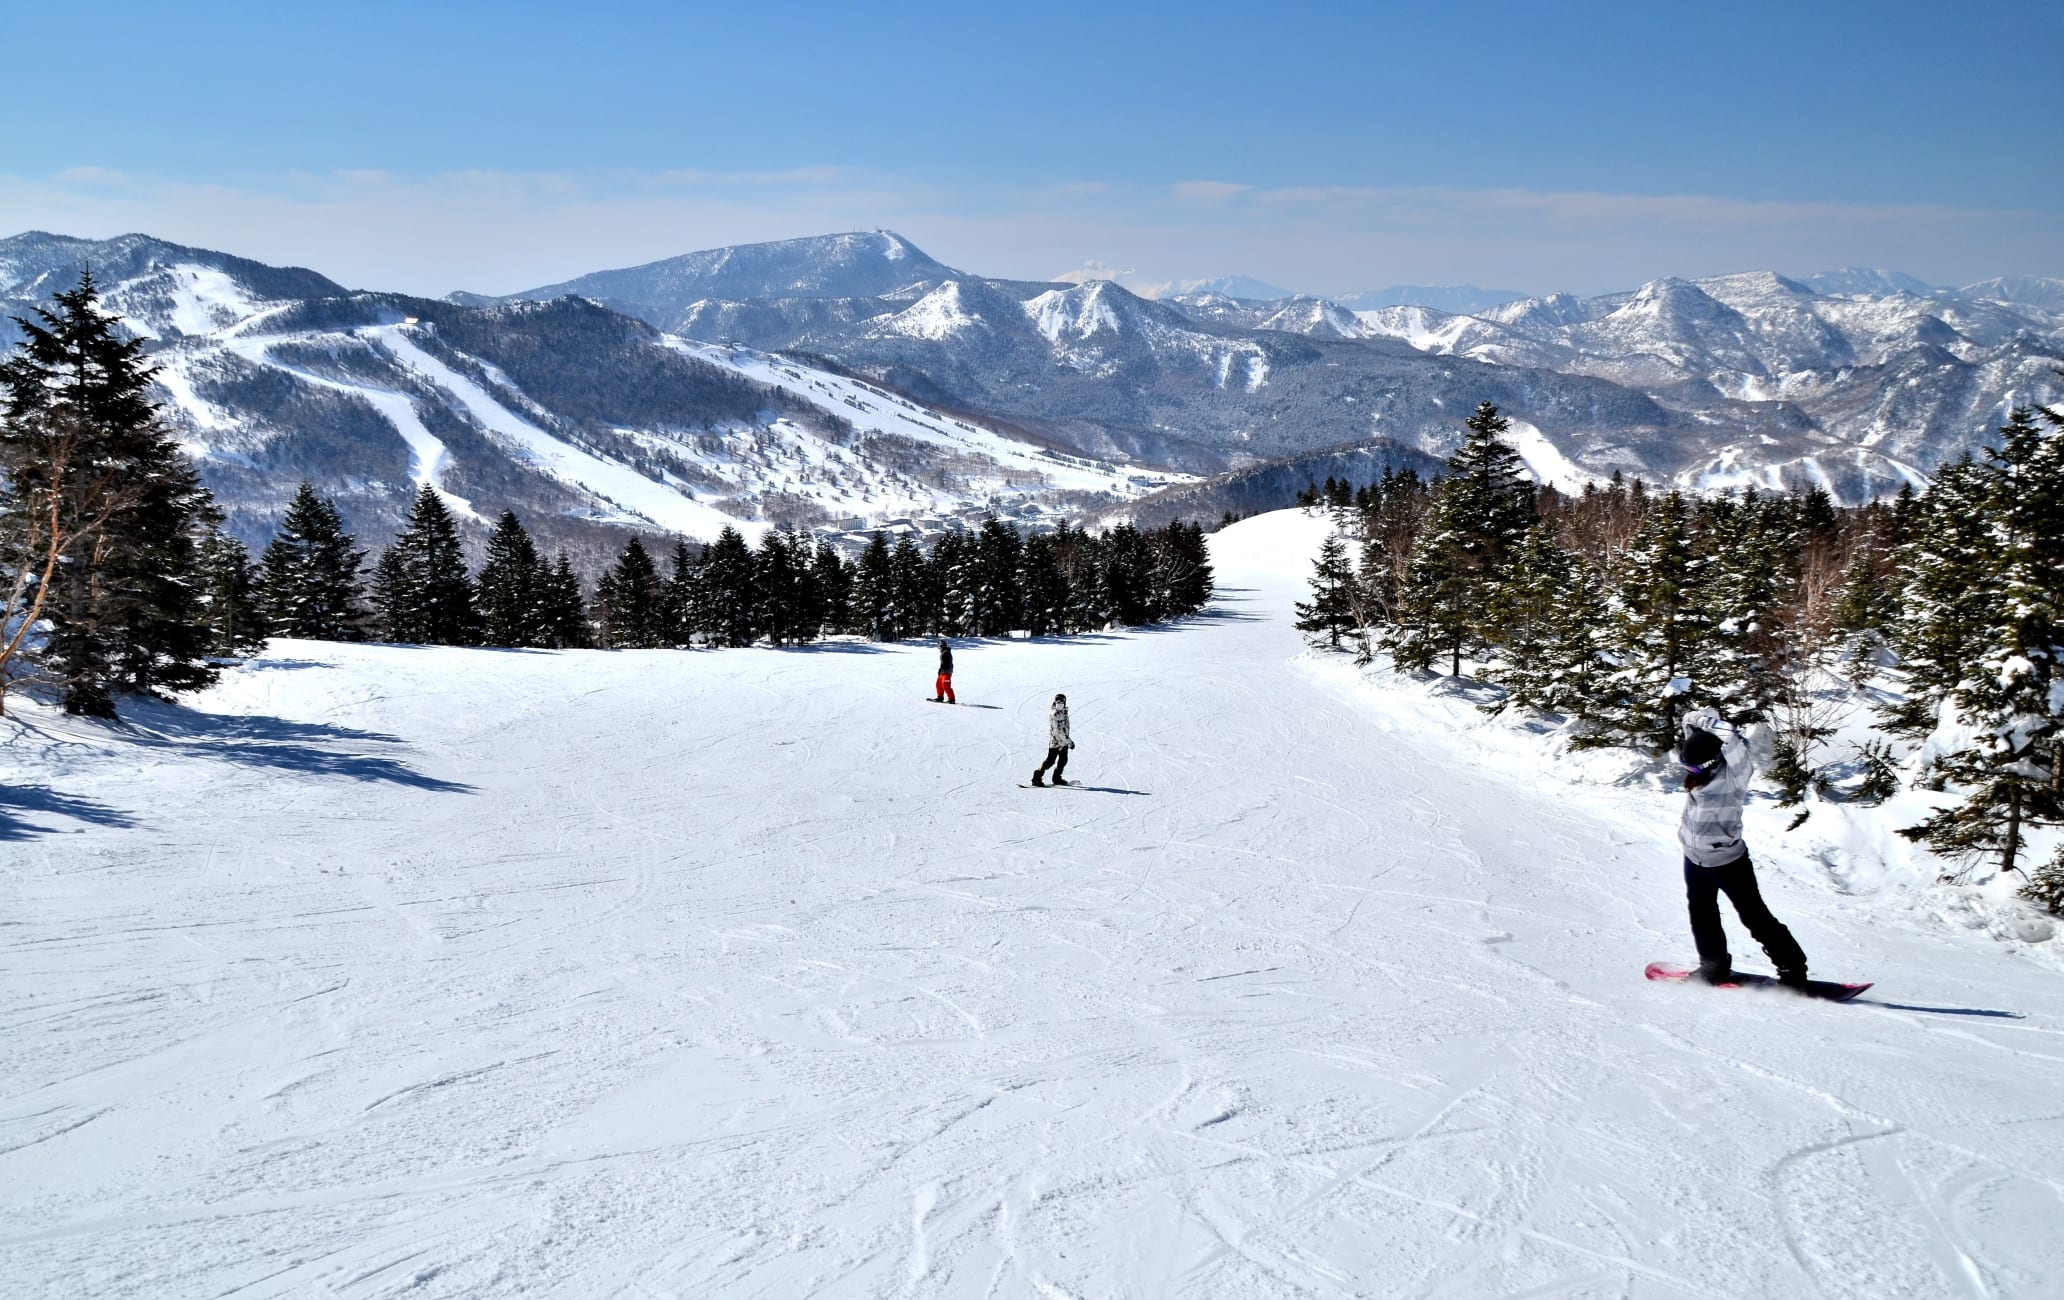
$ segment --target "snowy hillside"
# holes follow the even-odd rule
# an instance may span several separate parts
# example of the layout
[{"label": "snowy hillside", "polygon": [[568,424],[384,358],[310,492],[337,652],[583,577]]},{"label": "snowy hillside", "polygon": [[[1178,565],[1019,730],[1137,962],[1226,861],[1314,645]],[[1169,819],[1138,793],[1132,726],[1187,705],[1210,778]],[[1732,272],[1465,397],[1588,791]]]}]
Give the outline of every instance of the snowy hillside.
[{"label": "snowy hillside", "polygon": [[[707,540],[729,523],[755,534],[769,523],[858,527],[894,519],[965,520],[993,510],[1022,517],[1069,515],[1184,479],[1066,453],[966,415],[948,416],[806,365],[684,343],[580,298],[473,308],[388,294],[351,294],[321,277],[135,237],[96,243],[34,234],[0,242],[0,295],[21,314],[93,265],[107,306],[150,341],[165,410],[243,539],[259,546],[302,477],[336,498],[365,541],[383,543],[419,486],[434,485],[463,519],[479,524],[512,507],[551,545],[607,549],[625,530],[661,531]],[[834,270],[868,251],[839,245],[705,265],[703,280]],[[892,240],[882,258],[921,265],[923,256]]]},{"label": "snowy hillside", "polygon": [[[1667,409],[1703,425],[1707,432],[1684,441],[1688,461],[1670,477],[1688,486],[1820,484],[1851,501],[1925,479],[1935,467],[1978,445],[2014,406],[2064,397],[2064,319],[2038,280],[1998,281],[1954,291],[1936,290],[1893,272],[1851,270],[1799,281],[1769,273],[1655,281],[1632,293],[1581,299],[1568,295],[1516,301],[1471,315],[1400,306],[1356,313],[1367,333],[1401,340],[1427,353],[1593,377],[1646,393]],[[1564,446],[1576,460],[1593,461],[1584,448]],[[1761,412],[1762,427],[1743,427],[1752,412]]]},{"label": "snowy hillside", "polygon": [[[195,702],[102,730],[32,707],[0,724],[0,948],[0,1268],[25,1295],[1178,1295],[2047,1296],[2064,1274],[2064,1131],[2054,1087],[2064,1008],[2058,943],[1985,932],[1957,896],[1901,873],[1839,874],[1759,799],[1748,820],[1767,896],[1826,976],[1878,981],[1853,1005],[1642,982],[1645,961],[1688,956],[1671,796],[1641,774],[1557,761],[1517,724],[1305,649],[1288,618],[1325,524],[1291,512],[1248,520],[1214,537],[1220,604],[1189,624],[1091,639],[961,645],[959,709],[925,703],[934,656],[925,645],[701,652],[525,653],[282,642]],[[1079,790],[1024,790],[1055,690],[1071,698]]]}]

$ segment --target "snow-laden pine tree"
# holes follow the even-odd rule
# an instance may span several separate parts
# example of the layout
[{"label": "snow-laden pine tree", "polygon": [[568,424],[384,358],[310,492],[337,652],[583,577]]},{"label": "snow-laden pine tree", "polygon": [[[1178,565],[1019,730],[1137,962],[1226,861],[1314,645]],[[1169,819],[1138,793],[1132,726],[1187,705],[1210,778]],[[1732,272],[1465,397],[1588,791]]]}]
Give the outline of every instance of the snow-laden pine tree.
[{"label": "snow-laden pine tree", "polygon": [[896,640],[922,635],[934,625],[941,597],[934,569],[910,532],[899,534],[891,554],[891,573],[894,595],[884,617],[885,640]]},{"label": "snow-laden pine tree", "polygon": [[844,633],[850,621],[849,606],[853,584],[852,568],[828,541],[818,541],[811,563],[810,577],[816,600],[816,626],[811,632],[812,637]]},{"label": "snow-laden pine tree", "polygon": [[1975,654],[1946,696],[1970,740],[1941,759],[1938,768],[1961,799],[1905,833],[1947,856],[1968,861],[1996,855],[2003,872],[2020,868],[2029,829],[2064,821],[2064,648],[2064,418],[2039,423],[2032,411],[2016,408],[1977,471],[1987,502],[1993,568],[1973,632]]},{"label": "snow-laden pine tree", "polygon": [[389,641],[431,645],[470,645],[478,641],[479,623],[473,583],[467,569],[456,524],[437,489],[426,483],[417,494],[404,530],[382,556],[375,575],[376,599]]},{"label": "snow-laden pine tree", "polygon": [[0,424],[0,547],[13,576],[0,635],[0,674],[28,644],[29,629],[40,620],[48,630],[32,651],[38,675],[61,686],[66,712],[111,718],[121,692],[178,692],[203,688],[218,675],[206,659],[210,635],[203,607],[200,544],[213,503],[146,393],[154,370],[142,359],[143,339],[118,335],[118,319],[100,310],[97,289],[89,273],[30,319],[15,318],[24,338],[0,369],[6,412]]},{"label": "snow-laden pine tree", "polygon": [[1024,624],[1023,593],[1018,579],[1023,544],[1016,528],[990,515],[985,520],[975,535],[971,560],[970,629],[979,636],[1004,637]]},{"label": "snow-laden pine tree", "polygon": [[773,646],[783,646],[805,640],[800,628],[807,617],[808,593],[804,590],[806,574],[793,539],[781,530],[770,528],[763,536],[754,558],[756,625]]},{"label": "snow-laden pine tree", "polygon": [[1599,653],[1605,630],[1604,584],[1590,565],[1563,549],[1544,523],[1528,533],[1509,580],[1501,586],[1503,606],[1496,615],[1506,634],[1496,679],[1509,690],[1507,698],[1489,707],[1494,714],[1514,705],[1542,713],[1579,713],[1596,694],[1598,678],[1606,670]]},{"label": "snow-laden pine tree", "polygon": [[663,596],[658,572],[641,540],[634,536],[627,541],[617,561],[597,587],[596,612],[603,647],[611,649],[659,648],[667,643]]},{"label": "snow-laden pine tree", "polygon": [[1141,626],[1153,621],[1154,613],[1151,603],[1152,549],[1136,525],[1128,521],[1118,525],[1098,539],[1102,585],[1114,619],[1125,626]]},{"label": "snow-laden pine tree", "polygon": [[956,637],[973,634],[975,572],[972,540],[956,527],[939,535],[932,544],[930,559],[937,599],[929,608],[924,622],[911,630],[920,636],[935,631],[943,636]]},{"label": "snow-laden pine tree", "polygon": [[1328,532],[1314,563],[1311,601],[1295,603],[1296,627],[1312,645],[1340,649],[1343,637],[1358,631],[1360,623],[1357,608],[1356,577],[1346,544],[1337,532]]},{"label": "snow-laden pine tree", "polygon": [[1020,556],[1018,582],[1024,613],[1024,626],[1030,636],[1039,637],[1054,635],[1064,630],[1067,615],[1068,591],[1053,535],[1036,534],[1026,539]]},{"label": "snow-laden pine tree", "polygon": [[1694,552],[1691,508],[1682,493],[1673,491],[1652,506],[1642,528],[1623,557],[1608,642],[1616,665],[1600,679],[1598,691],[1581,713],[1589,728],[1588,744],[1610,744],[1625,740],[1651,748],[1666,748],[1677,743],[1678,721],[1687,706],[1691,672],[1713,621],[1702,603],[1701,566]]},{"label": "snow-laden pine tree", "polygon": [[753,551],[737,529],[727,524],[705,551],[703,567],[704,631],[714,645],[733,647],[750,646],[759,634],[757,580]]},{"label": "snow-laden pine tree", "polygon": [[242,543],[211,526],[200,544],[203,616],[210,632],[206,653],[219,658],[236,658],[257,654],[266,644],[267,624],[257,602],[257,571]]},{"label": "snow-laden pine tree", "polygon": [[544,623],[548,631],[547,645],[552,648],[586,648],[593,644],[593,629],[587,613],[587,604],[581,580],[562,551],[558,556],[544,584],[543,601]]},{"label": "snow-laden pine tree", "polygon": [[1979,655],[1989,610],[1996,602],[1997,542],[1991,523],[1990,480],[1970,457],[1942,466],[1930,491],[1920,497],[1897,566],[1902,577],[1898,614],[1889,631],[1906,685],[1904,701],[1887,708],[1882,718],[1886,729],[1918,739],[1936,729],[1942,704]]},{"label": "snow-laden pine tree", "polygon": [[1502,438],[1510,424],[1490,402],[1482,402],[1468,420],[1465,442],[1451,457],[1436,490],[1430,514],[1419,534],[1400,594],[1398,615],[1387,631],[1385,643],[1399,667],[1424,670],[1445,657],[1457,677],[1463,655],[1496,644],[1501,635],[1486,616],[1535,517],[1534,490],[1516,451]]},{"label": "snow-laden pine tree", "polygon": [[663,585],[661,615],[665,629],[666,644],[684,647],[693,646],[698,627],[700,569],[698,559],[685,542],[677,540],[673,549],[668,572]]},{"label": "snow-laden pine tree", "polygon": [[549,573],[530,536],[512,510],[503,512],[487,543],[484,561],[478,577],[478,600],[484,645],[504,647],[542,647],[549,644],[550,630],[545,621],[544,586]]},{"label": "snow-laden pine tree", "polygon": [[303,481],[283,515],[278,528],[262,554],[258,598],[263,613],[274,635],[318,640],[353,641],[364,639],[367,618],[365,585],[362,575],[365,553],[349,533],[334,502],[317,494],[310,483]]},{"label": "snow-laden pine tree", "polygon": [[890,548],[886,535],[877,529],[855,564],[848,618],[850,631],[876,641],[892,640],[892,612],[896,598],[896,585]]}]

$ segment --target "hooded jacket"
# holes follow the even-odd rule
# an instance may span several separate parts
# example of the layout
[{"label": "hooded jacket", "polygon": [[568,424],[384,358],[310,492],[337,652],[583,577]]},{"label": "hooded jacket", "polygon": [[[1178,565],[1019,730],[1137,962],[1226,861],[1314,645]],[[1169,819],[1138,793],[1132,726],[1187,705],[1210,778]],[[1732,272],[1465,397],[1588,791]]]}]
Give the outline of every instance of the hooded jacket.
[{"label": "hooded jacket", "polygon": [[1721,719],[1717,711],[1709,708],[1695,711],[1683,719],[1683,734],[1687,736],[1695,729],[1707,731],[1720,741],[1722,764],[1706,784],[1688,791],[1680,828],[1680,843],[1687,861],[1704,868],[1730,865],[1748,854],[1742,835],[1743,808],[1754,769],[1748,747],[1737,728]]},{"label": "hooded jacket", "polygon": [[1068,707],[1065,701],[1056,699],[1053,703],[1050,712],[1049,735],[1050,747],[1054,749],[1073,749],[1073,743],[1070,735]]}]

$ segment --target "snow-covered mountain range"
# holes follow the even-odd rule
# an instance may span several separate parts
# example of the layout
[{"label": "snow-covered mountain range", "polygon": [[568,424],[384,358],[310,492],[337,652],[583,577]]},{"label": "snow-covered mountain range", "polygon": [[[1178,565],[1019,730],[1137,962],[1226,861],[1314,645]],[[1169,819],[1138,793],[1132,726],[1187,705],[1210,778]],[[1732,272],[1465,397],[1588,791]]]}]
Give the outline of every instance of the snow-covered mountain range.
[{"label": "snow-covered mountain range", "polygon": [[[899,518],[946,519],[989,510],[1030,518],[1048,512],[1070,515],[1184,480],[1184,476],[1080,456],[976,415],[936,411],[855,378],[795,360],[681,339],[582,296],[470,306],[381,293],[354,293],[310,271],[277,268],[138,236],[96,242],[33,233],[0,242],[0,314],[24,316],[91,266],[107,305],[150,342],[162,400],[240,535],[261,542],[301,478],[336,496],[360,536],[376,543],[392,532],[419,486],[434,485],[463,518],[483,528],[502,508],[515,508],[548,542],[593,551],[631,529],[709,538],[727,523],[855,527]],[[744,255],[678,259],[661,272],[675,282],[830,284],[840,272],[834,249],[804,264]],[[860,284],[880,260],[859,266]]]},{"label": "snow-covered mountain range", "polygon": [[1654,282],[1630,293],[1521,299],[1466,314],[1410,305],[1366,310],[1299,295],[1267,301],[1203,291],[1150,300],[1107,280],[1022,283],[949,268],[889,231],[721,248],[585,277],[502,298],[460,293],[441,301],[346,289],[320,275],[135,236],[95,242],[34,233],[0,241],[0,313],[22,314],[92,265],[108,304],[151,340],[165,400],[239,532],[257,541],[301,477],[336,495],[369,541],[382,539],[420,483],[436,484],[468,518],[515,507],[554,543],[609,542],[628,528],[707,536],[729,520],[856,528],[892,520],[1100,514],[1168,485],[1187,503],[1218,499],[1188,487],[1190,477],[1245,471],[1239,499],[1259,509],[1258,484],[1289,484],[1361,445],[1393,463],[1430,464],[1458,443],[1462,417],[1484,399],[1513,417],[1515,442],[1539,478],[1572,488],[1617,471],[1683,486],[1822,484],[1850,503],[1893,490],[1980,444],[2013,404],[2064,397],[2064,280],[2003,279],[1946,291],[1893,272],[1848,270],[1802,280],[1766,273]]}]

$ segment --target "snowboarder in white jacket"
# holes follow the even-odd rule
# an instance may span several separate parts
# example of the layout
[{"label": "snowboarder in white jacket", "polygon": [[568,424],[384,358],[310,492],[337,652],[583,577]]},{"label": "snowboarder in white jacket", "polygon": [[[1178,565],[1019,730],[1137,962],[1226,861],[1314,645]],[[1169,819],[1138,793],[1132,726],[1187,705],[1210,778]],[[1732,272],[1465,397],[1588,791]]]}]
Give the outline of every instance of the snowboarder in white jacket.
[{"label": "snowboarder in white jacket", "polygon": [[1057,694],[1051,704],[1049,723],[1049,750],[1043,762],[1032,775],[1031,785],[1044,786],[1043,777],[1050,766],[1053,770],[1053,786],[1069,785],[1063,775],[1069,752],[1074,746],[1070,733],[1067,701],[1065,694]]},{"label": "snowboarder in white jacket", "polygon": [[1754,769],[1748,747],[1739,730],[1710,708],[1693,711],[1683,719],[1679,755],[1687,798],[1679,833],[1682,850],[1690,922],[1700,961],[1700,977],[1713,984],[1727,983],[1733,975],[1717,897],[1725,892],[1747,929],[1774,963],[1780,983],[1802,987],[1807,981],[1807,959],[1796,940],[1763,901],[1742,832],[1742,811]]}]

